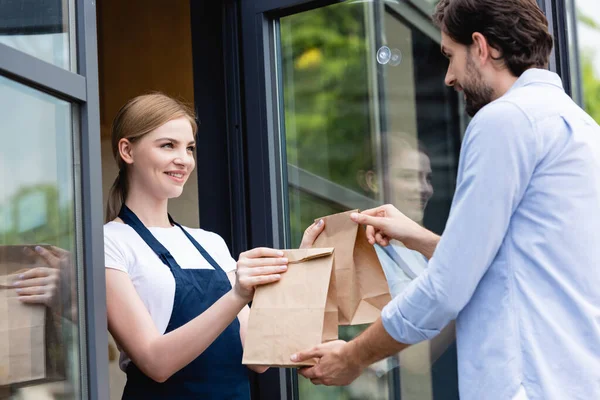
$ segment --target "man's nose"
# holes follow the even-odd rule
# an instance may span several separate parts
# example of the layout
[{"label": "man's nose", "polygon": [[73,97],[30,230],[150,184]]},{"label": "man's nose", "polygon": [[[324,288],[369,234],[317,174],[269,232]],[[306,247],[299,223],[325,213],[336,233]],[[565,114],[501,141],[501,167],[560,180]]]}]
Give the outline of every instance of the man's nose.
[{"label": "man's nose", "polygon": [[449,67],[448,69],[445,78],[445,84],[450,87],[454,86],[456,81],[456,79],[454,75],[451,71]]}]

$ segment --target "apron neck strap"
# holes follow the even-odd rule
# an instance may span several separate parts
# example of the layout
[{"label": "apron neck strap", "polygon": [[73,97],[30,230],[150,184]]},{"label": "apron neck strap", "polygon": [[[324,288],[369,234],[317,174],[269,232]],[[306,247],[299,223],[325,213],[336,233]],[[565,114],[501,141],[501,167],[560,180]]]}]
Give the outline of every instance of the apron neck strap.
[{"label": "apron neck strap", "polygon": [[[172,269],[178,264],[167,249],[158,241],[141,221],[133,211],[123,204],[118,216],[121,218],[125,224],[130,225],[157,255],[165,265]],[[180,228],[185,235],[192,243],[200,253],[216,271],[224,272],[217,262],[210,255],[181,225],[174,221],[172,217],[168,215],[170,223]]]}]

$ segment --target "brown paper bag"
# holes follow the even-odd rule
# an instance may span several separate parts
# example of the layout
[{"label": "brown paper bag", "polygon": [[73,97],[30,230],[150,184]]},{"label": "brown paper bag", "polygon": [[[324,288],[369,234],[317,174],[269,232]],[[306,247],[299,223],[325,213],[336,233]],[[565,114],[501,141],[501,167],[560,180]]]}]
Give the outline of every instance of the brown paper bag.
[{"label": "brown paper bag", "polygon": [[377,320],[383,308],[391,299],[386,278],[374,248],[367,240],[365,229],[354,222],[350,218],[350,214],[360,210],[355,210],[319,218],[325,221],[325,229],[318,237],[313,246],[317,248],[330,247],[335,247],[334,278],[336,291],[340,325],[354,325],[371,323]]},{"label": "brown paper bag", "polygon": [[313,249],[285,250],[285,257],[289,259],[288,269],[281,277],[279,282],[263,286],[257,288],[252,302],[244,346],[243,365],[264,365],[284,367],[290,367],[302,365],[315,365],[313,360],[301,364],[291,362],[290,357],[293,353],[311,348],[324,342],[337,339],[338,331],[338,310],[332,281],[334,256],[332,248]]},{"label": "brown paper bag", "polygon": [[21,272],[33,266],[22,252],[24,246],[0,246],[0,386],[46,378],[45,327],[46,307],[42,305],[27,305],[18,300],[18,295],[12,285],[14,281]]}]

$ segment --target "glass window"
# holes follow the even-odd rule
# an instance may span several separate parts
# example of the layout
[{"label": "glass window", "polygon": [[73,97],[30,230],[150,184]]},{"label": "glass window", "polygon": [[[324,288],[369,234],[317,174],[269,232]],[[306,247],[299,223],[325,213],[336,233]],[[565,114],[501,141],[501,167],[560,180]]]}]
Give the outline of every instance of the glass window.
[{"label": "glass window", "polygon": [[579,46],[579,63],[581,70],[581,87],[584,109],[600,124],[600,3],[594,0],[574,0],[577,13],[577,26],[570,29],[577,29],[577,34]]},{"label": "glass window", "polygon": [[74,24],[69,22],[74,12],[74,6],[72,1],[60,0],[5,0],[0,2],[0,43],[4,44],[62,68],[75,71],[75,45]]},{"label": "glass window", "polygon": [[[411,7],[404,3],[380,2],[349,2],[336,4],[284,17],[279,20],[280,68],[285,151],[287,172],[290,247],[298,246],[304,229],[317,217],[350,209],[371,207],[390,202],[411,218],[437,233],[444,230],[454,192],[460,142],[466,121],[459,96],[443,84],[448,61],[440,54],[440,34],[424,10],[431,11],[434,3],[415,0],[419,7]],[[314,386],[302,377],[298,378],[300,399],[458,399],[454,328],[452,324],[437,339],[410,347],[398,355],[373,365],[351,385],[341,388]],[[399,294],[411,280],[388,255],[394,251],[418,274],[427,268],[427,259],[398,243],[377,250],[393,296]],[[359,334],[366,326],[340,327],[340,338],[348,340]]]},{"label": "glass window", "polygon": [[74,148],[72,106],[68,103],[0,76],[0,115],[2,134],[2,145],[0,149],[0,295],[0,398],[39,399],[77,399],[82,398],[80,376],[86,374],[79,352],[81,337],[78,327],[81,315],[78,305],[79,253],[78,203],[76,190],[78,174]]}]

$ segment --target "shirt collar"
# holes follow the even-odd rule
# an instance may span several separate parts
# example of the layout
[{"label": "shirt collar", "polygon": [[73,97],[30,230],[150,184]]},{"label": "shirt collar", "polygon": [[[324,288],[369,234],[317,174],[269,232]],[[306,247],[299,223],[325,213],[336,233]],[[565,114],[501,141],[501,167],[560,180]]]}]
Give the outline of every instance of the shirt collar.
[{"label": "shirt collar", "polygon": [[518,79],[513,85],[509,91],[532,84],[547,84],[552,85],[564,90],[561,78],[555,73],[544,69],[539,69],[533,68],[525,71]]}]

